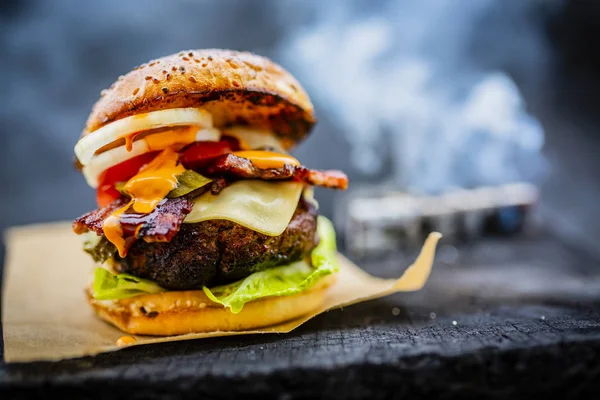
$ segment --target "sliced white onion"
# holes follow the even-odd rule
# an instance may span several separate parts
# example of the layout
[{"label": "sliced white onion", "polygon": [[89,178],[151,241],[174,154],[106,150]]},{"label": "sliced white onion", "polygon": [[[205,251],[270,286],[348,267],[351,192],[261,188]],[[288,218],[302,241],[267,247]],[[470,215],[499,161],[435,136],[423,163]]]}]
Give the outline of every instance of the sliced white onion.
[{"label": "sliced white onion", "polygon": [[208,128],[204,129],[199,129],[196,134],[195,141],[219,141],[221,137],[221,131],[215,128]]},{"label": "sliced white onion", "polygon": [[98,180],[100,176],[105,170],[122,162],[145,153],[149,151],[149,148],[145,140],[140,140],[133,143],[132,149],[129,153],[126,149],[124,145],[104,152],[93,157],[87,165],[83,167],[82,172],[88,184],[93,188],[97,188],[99,184]]},{"label": "sliced white onion", "polygon": [[252,149],[254,149],[266,146],[275,148],[277,152],[287,154],[284,148],[273,132],[267,129],[263,129],[240,126],[235,126],[231,127],[223,128],[223,135],[227,135],[235,137],[243,141]]},{"label": "sliced white onion", "polygon": [[88,164],[97,150],[102,147],[128,135],[134,133],[163,127],[176,126],[197,125],[203,128],[213,128],[212,115],[203,109],[193,108],[178,108],[155,111],[131,116],[112,122],[81,138],[75,146],[74,152],[83,166]]}]

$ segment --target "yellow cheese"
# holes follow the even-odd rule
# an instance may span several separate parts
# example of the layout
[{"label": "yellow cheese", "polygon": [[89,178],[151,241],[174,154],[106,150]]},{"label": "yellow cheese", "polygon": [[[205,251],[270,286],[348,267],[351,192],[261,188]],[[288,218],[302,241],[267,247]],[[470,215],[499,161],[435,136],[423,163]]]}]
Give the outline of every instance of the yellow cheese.
[{"label": "yellow cheese", "polygon": [[281,182],[272,182],[256,180],[240,180],[222,190],[217,196],[207,193],[195,199],[193,209],[185,218],[184,223],[194,223],[209,220],[228,220],[258,232],[271,236],[277,236],[283,233],[292,218],[304,187],[302,183],[289,181]]}]

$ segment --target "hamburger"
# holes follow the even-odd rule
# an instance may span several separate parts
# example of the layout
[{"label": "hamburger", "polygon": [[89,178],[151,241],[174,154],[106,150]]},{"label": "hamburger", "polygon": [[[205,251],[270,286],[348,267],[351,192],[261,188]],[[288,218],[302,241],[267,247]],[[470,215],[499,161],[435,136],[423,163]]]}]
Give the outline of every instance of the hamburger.
[{"label": "hamburger", "polygon": [[279,64],[253,53],[216,49],[189,50],[152,60],[119,77],[101,96],[93,107],[74,150],[75,165],[95,191],[98,208],[75,219],[72,230],[83,237],[83,248],[96,262],[92,283],[85,289],[87,300],[98,316],[128,333],[148,335],[170,335],[202,332],[247,330],[276,324],[308,314],[320,306],[337,273],[335,232],[330,221],[318,213],[318,204],[313,195],[314,186],[345,191],[349,182],[344,172],[309,169],[289,153],[311,132],[316,122],[312,101],[297,80]]}]

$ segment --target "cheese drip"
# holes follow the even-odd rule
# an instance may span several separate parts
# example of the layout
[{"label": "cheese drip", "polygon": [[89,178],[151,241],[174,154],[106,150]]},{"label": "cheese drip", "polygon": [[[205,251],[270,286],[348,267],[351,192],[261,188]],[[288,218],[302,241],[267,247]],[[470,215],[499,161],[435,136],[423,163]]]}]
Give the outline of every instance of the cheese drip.
[{"label": "cheese drip", "polygon": [[172,190],[178,186],[177,176],[186,170],[178,161],[179,154],[168,147],[160,153],[156,158],[140,170],[140,172],[128,181],[124,187],[124,191],[132,196],[132,207],[135,212],[142,213],[150,213],[163,198]]},{"label": "cheese drip", "polygon": [[136,237],[124,237],[120,221],[120,216],[131,207],[134,212],[147,214],[153,211],[157,204],[165,198],[170,191],[177,187],[177,176],[185,171],[184,167],[178,164],[178,154],[173,149],[167,148],[161,152],[158,156],[140,170],[138,174],[131,178],[124,186],[124,191],[131,196],[131,201],[125,206],[112,213],[103,223],[103,230],[107,239],[116,246],[120,256],[124,258],[128,249]]},{"label": "cheese drip", "polygon": [[300,165],[299,161],[295,158],[289,155],[270,151],[238,151],[232,153],[233,155],[250,160],[257,168],[264,169],[269,169],[280,168],[287,164],[296,166]]}]

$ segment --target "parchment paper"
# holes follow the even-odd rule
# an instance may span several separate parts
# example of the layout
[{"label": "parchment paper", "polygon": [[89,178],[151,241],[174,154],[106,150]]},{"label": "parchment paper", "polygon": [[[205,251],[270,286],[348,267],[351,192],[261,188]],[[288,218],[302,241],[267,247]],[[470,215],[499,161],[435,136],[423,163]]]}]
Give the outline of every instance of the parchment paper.
[{"label": "parchment paper", "polygon": [[[4,271],[2,323],[3,327],[5,362],[24,362],[73,358],[121,349],[116,344],[117,339],[126,334],[97,318],[84,298],[84,287],[89,281],[94,262],[82,251],[80,238],[71,231],[71,223],[62,222],[11,228],[6,232],[5,239],[7,254]],[[222,336],[264,333],[288,333],[314,316],[331,309],[349,305],[401,291],[416,291],[423,287],[430,274],[436,246],[441,234],[434,232],[429,235],[417,260],[397,279],[381,279],[369,275],[340,254],[340,271],[335,284],[329,288],[324,305],[314,313],[276,326],[251,331],[235,332],[217,332],[206,334],[190,334],[166,337],[133,336],[137,339],[134,345]]]}]

